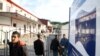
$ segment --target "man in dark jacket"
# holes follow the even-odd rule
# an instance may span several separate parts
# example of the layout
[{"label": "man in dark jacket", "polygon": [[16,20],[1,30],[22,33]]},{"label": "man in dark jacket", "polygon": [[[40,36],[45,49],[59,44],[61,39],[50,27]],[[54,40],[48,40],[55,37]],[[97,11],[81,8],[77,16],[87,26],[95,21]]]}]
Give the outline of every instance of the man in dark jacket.
[{"label": "man in dark jacket", "polygon": [[19,36],[20,38],[20,33],[16,31],[15,30],[12,34],[12,37],[11,42],[7,43],[9,44],[10,54],[10,56],[27,56],[27,51],[26,53],[27,49],[26,51],[26,46],[25,42],[21,41],[20,42]]},{"label": "man in dark jacket", "polygon": [[60,47],[59,42],[57,38],[57,35],[55,35],[55,37],[52,41],[50,47],[50,48],[53,52],[53,56],[58,56],[58,48]]},{"label": "man in dark jacket", "polygon": [[38,56],[44,56],[44,44],[42,40],[41,39],[41,35],[39,34],[36,36],[39,38],[35,41],[34,42],[34,46],[35,54]]}]

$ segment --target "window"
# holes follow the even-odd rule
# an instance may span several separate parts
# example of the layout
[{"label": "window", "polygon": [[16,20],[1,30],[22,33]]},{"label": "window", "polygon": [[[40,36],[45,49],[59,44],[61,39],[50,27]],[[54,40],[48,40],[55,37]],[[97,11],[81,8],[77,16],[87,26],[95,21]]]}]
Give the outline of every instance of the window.
[{"label": "window", "polygon": [[16,10],[16,14],[18,11],[19,10]]},{"label": "window", "polygon": [[31,25],[29,27],[31,32]]},{"label": "window", "polygon": [[24,32],[26,32],[26,25],[24,25]]},{"label": "window", "polygon": [[7,6],[7,11],[10,12],[10,8],[11,7]]},{"label": "window", "polygon": [[3,5],[4,4],[0,3],[0,10],[2,10]]},{"label": "window", "polygon": [[26,14],[23,15],[26,16]]},{"label": "window", "polygon": [[16,27],[17,26],[16,23],[13,23],[13,27]]},{"label": "window", "polygon": [[38,28],[42,27],[40,26],[42,25],[38,24]]}]

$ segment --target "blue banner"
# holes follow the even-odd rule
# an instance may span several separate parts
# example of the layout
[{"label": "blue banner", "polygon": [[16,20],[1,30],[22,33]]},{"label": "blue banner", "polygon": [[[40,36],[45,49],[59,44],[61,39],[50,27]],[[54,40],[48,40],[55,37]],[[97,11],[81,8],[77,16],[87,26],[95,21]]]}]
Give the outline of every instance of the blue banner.
[{"label": "blue banner", "polygon": [[77,50],[70,42],[68,45],[68,56],[82,56],[82,54],[78,51]]}]

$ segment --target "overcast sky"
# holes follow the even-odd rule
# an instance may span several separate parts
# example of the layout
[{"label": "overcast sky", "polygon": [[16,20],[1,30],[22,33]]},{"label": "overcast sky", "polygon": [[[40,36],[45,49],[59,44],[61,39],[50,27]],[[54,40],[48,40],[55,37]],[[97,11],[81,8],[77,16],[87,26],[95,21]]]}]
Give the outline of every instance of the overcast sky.
[{"label": "overcast sky", "polygon": [[51,21],[64,22],[68,21],[69,17],[69,8],[71,5],[73,1],[74,0],[12,0],[15,2],[20,5],[20,6],[24,8],[36,16],[40,18],[42,18],[47,19]]}]

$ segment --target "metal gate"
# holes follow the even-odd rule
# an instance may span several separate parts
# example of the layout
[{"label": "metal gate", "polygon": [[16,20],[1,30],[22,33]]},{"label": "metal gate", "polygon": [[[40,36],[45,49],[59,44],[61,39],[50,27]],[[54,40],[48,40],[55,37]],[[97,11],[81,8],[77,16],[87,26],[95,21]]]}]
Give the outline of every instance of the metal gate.
[{"label": "metal gate", "polygon": [[[4,30],[0,30],[0,56],[8,56],[9,55],[8,52],[9,52],[8,49],[7,41],[8,37],[7,39],[8,35],[8,32],[2,31]],[[4,42],[4,40],[5,40],[5,41]]]},{"label": "metal gate", "polygon": [[[7,40],[11,41],[11,36],[13,31],[19,31],[17,32],[21,33],[21,38],[20,39],[26,43],[28,51],[28,56],[34,56],[35,55],[34,52],[33,45],[33,41],[37,39],[35,38],[37,38],[35,33],[31,32],[29,31],[31,30],[25,30],[29,33],[25,33],[23,34],[24,29],[12,29],[14,30],[6,31],[0,30],[0,56],[9,56],[9,47],[7,43]],[[4,40],[5,40],[5,41],[4,42]]]}]

